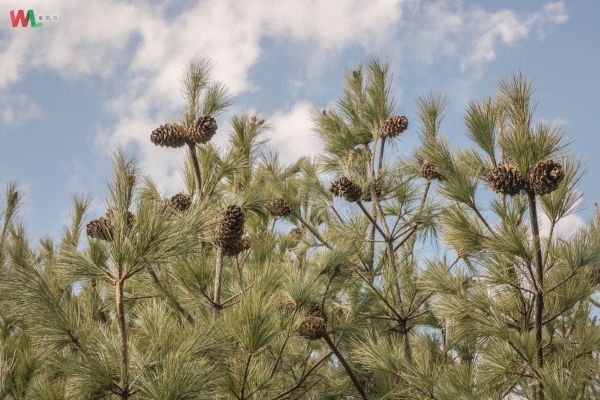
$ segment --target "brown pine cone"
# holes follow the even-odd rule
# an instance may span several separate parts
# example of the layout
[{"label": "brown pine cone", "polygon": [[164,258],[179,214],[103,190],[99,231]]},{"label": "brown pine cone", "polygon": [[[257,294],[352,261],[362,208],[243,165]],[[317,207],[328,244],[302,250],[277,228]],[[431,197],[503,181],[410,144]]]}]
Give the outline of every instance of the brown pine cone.
[{"label": "brown pine cone", "polygon": [[529,177],[529,183],[532,190],[539,195],[544,195],[552,192],[557,189],[564,178],[565,174],[561,164],[553,160],[541,160],[530,170]]},{"label": "brown pine cone", "polygon": [[296,332],[297,336],[299,336],[311,340],[317,340],[326,335],[327,325],[327,319],[325,314],[319,306],[315,305],[311,308],[310,304],[302,307],[303,309],[307,310],[308,315]]},{"label": "brown pine cone", "polygon": [[422,177],[429,181],[438,180],[442,180],[442,176],[441,175],[437,170],[434,164],[430,161],[424,161],[421,168],[421,173]]},{"label": "brown pine cone", "polygon": [[401,134],[407,129],[408,125],[408,120],[406,116],[397,116],[399,115],[386,119],[381,126],[381,136],[385,138],[386,137],[395,137]]},{"label": "brown pine cone", "polygon": [[215,119],[211,116],[202,116],[196,120],[190,130],[189,135],[189,140],[191,143],[202,144],[209,142],[216,133],[218,127]]},{"label": "brown pine cone", "polygon": [[181,147],[188,142],[188,133],[186,128],[182,125],[178,123],[167,123],[154,130],[151,134],[150,140],[156,145],[166,147],[176,148]]},{"label": "brown pine cone", "polygon": [[98,239],[108,241],[112,240],[112,225],[108,217],[100,217],[89,222],[86,227],[87,236],[91,238]]},{"label": "brown pine cone", "polygon": [[188,210],[191,206],[192,202],[192,198],[189,194],[179,193],[170,198],[167,203],[174,209],[180,212],[184,212]]},{"label": "brown pine cone", "polygon": [[282,198],[277,198],[270,202],[267,208],[270,214],[275,217],[285,217],[291,214],[293,211],[292,205],[289,202]]},{"label": "brown pine cone", "polygon": [[287,297],[282,300],[282,301],[280,305],[280,308],[283,313],[288,314],[292,314],[296,309],[296,304],[291,298]]},{"label": "brown pine cone", "polygon": [[525,189],[526,182],[517,166],[513,164],[500,163],[488,174],[487,181],[488,186],[495,192],[513,196],[518,194],[521,190]]},{"label": "brown pine cone", "polygon": [[336,196],[340,197],[344,197],[347,201],[351,202],[355,202],[361,199],[362,194],[362,190],[360,186],[356,183],[347,177],[343,177],[331,183],[329,191]]},{"label": "brown pine cone", "polygon": [[215,244],[223,249],[224,253],[227,255],[234,255],[239,253],[243,245],[240,243],[242,239],[245,220],[245,214],[241,207],[236,205],[232,205],[227,207],[227,208],[221,217],[221,221],[218,223],[215,234]]}]

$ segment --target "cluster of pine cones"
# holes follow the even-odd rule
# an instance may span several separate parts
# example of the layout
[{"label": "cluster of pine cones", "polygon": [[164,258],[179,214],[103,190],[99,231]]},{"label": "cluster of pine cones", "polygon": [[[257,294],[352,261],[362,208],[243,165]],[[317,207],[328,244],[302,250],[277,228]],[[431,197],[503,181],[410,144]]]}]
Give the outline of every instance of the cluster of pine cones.
[{"label": "cluster of pine cones", "polygon": [[494,167],[487,177],[487,184],[495,192],[513,196],[524,190],[532,191],[539,195],[544,195],[552,192],[557,189],[564,178],[565,174],[561,164],[553,160],[541,160],[534,165],[530,170],[527,178],[522,175],[520,170],[516,165],[509,163],[501,163]]},{"label": "cluster of pine cones", "polygon": [[374,189],[375,193],[378,198],[381,198],[382,194],[382,186],[379,179],[372,180],[365,188],[365,190],[357,183],[353,180],[347,177],[343,177],[332,182],[328,190],[335,196],[343,198],[350,202],[363,201],[372,202],[372,190]]},{"label": "cluster of pine cones", "polygon": [[215,244],[222,249],[224,256],[235,256],[241,252],[249,249],[250,245],[250,237],[244,234],[245,215],[243,209],[237,205],[229,205],[222,215],[216,229],[215,238]]},{"label": "cluster of pine cones", "polygon": [[217,124],[215,119],[210,116],[202,116],[195,121],[189,129],[179,123],[171,123],[163,124],[152,132],[150,139],[156,145],[165,147],[178,148],[186,144],[204,144],[211,140],[215,134],[217,129]]}]

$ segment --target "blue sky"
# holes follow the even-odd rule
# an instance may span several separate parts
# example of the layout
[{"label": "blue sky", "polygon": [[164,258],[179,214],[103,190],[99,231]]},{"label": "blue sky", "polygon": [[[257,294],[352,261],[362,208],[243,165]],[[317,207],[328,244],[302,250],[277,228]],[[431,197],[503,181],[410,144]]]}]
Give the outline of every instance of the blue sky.
[{"label": "blue sky", "polygon": [[[228,85],[237,97],[232,112],[259,111],[272,123],[271,142],[287,160],[318,153],[320,144],[311,132],[310,109],[331,103],[341,92],[343,71],[372,54],[390,58],[395,78],[394,89],[399,111],[415,122],[415,98],[432,90],[447,94],[451,102],[442,130],[454,146],[468,145],[462,120],[466,102],[492,94],[498,80],[518,70],[533,78],[539,103],[537,118],[563,125],[590,171],[600,170],[599,141],[596,124],[600,91],[600,55],[598,50],[600,3],[593,0],[571,1],[515,1],[323,0],[297,1],[277,0],[165,1],[71,0],[0,0],[0,185],[15,179],[27,194],[22,214],[31,236],[37,238],[47,233],[58,235],[70,209],[72,192],[83,193],[95,198],[93,213],[102,213],[105,184],[110,175],[109,154],[120,144],[138,156],[145,172],[151,174],[166,195],[183,189],[179,172],[182,152],[154,148],[147,138],[156,125],[178,118],[183,108],[178,79],[184,65],[193,56],[210,56],[215,62],[214,76]],[[588,172],[582,183],[584,197],[579,214],[568,219],[564,229],[581,224],[591,213],[591,205],[600,199],[599,178]],[[59,15],[59,21],[37,29],[11,27],[9,13],[12,8],[34,9],[37,14]],[[399,154],[408,154],[417,142],[418,124],[414,122],[398,147]],[[228,130],[227,117],[222,117],[217,140],[222,142]]]}]

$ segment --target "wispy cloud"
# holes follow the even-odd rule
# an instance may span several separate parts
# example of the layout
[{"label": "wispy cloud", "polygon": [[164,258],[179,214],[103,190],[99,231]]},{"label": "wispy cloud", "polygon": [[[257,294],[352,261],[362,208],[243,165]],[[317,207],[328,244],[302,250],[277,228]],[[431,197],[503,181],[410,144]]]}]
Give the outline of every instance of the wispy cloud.
[{"label": "wispy cloud", "polygon": [[26,121],[40,116],[41,112],[40,107],[33,101],[23,94],[12,94],[0,92],[0,135],[8,128],[20,125]]}]

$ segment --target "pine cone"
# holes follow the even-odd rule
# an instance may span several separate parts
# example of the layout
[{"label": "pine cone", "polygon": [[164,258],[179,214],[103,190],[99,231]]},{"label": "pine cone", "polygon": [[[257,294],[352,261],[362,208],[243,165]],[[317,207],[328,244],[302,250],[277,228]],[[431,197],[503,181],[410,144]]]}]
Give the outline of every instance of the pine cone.
[{"label": "pine cone", "polygon": [[216,121],[213,117],[209,116],[202,116],[195,121],[189,133],[189,138],[190,142],[199,144],[203,144],[209,142],[215,134],[217,130],[217,125]]},{"label": "pine cone", "polygon": [[381,185],[378,179],[374,179],[369,185],[364,192],[362,196],[362,201],[371,202],[372,200],[372,188],[376,189],[375,190],[376,195],[378,199],[381,199],[382,194]]},{"label": "pine cone", "polygon": [[421,168],[421,173],[422,177],[429,181],[436,180],[441,180],[443,179],[441,175],[437,170],[434,164],[430,161],[424,161]]},{"label": "pine cone", "polygon": [[288,314],[292,314],[296,309],[296,304],[291,298],[287,297],[282,300],[282,301],[280,305],[280,308],[283,313]]},{"label": "pine cone", "polygon": [[250,249],[251,244],[252,240],[250,236],[246,234],[240,239],[236,241],[232,242],[232,244],[227,246],[223,247],[223,251],[225,256],[235,256],[241,253]]},{"label": "pine cone", "polygon": [[311,340],[317,340],[321,338],[326,334],[327,322],[326,316],[319,306],[310,308],[310,304],[301,308],[306,309],[308,308],[307,317],[298,329],[297,328],[296,334],[301,337]]},{"label": "pine cone", "polygon": [[189,194],[179,193],[169,198],[168,203],[171,207],[180,212],[184,212],[189,209],[192,203],[192,198]]},{"label": "pine cone", "polygon": [[362,190],[360,186],[353,181],[346,177],[343,177],[333,182],[330,186],[329,191],[336,196],[340,197],[344,197],[347,201],[351,202],[355,202],[361,199],[362,194]]},{"label": "pine cone", "polygon": [[386,137],[395,137],[399,135],[405,131],[408,126],[408,120],[406,116],[395,116],[385,120],[382,125],[381,130],[381,136],[385,138]]},{"label": "pine cone", "polygon": [[112,225],[109,218],[105,217],[100,217],[89,222],[86,227],[87,235],[91,238],[109,241],[112,239]]},{"label": "pine cone", "polygon": [[495,192],[513,196],[518,194],[521,190],[525,189],[526,182],[517,166],[513,164],[504,163],[500,163],[488,174],[487,181],[487,185]]},{"label": "pine cone", "polygon": [[268,210],[272,216],[279,217],[285,217],[291,214],[293,211],[292,205],[289,202],[282,198],[278,198],[272,201],[271,201],[268,207]]},{"label": "pine cone", "polygon": [[561,182],[564,178],[565,174],[561,164],[552,160],[541,160],[530,170],[529,177],[529,183],[533,191],[538,195],[542,195],[550,193],[557,189]]},{"label": "pine cone", "polygon": [[188,137],[187,129],[182,125],[178,123],[167,123],[154,130],[151,134],[151,140],[155,145],[174,148],[181,147],[187,143]]},{"label": "pine cone", "polygon": [[232,205],[227,207],[221,218],[221,220],[217,226],[215,236],[215,241],[216,245],[223,249],[225,255],[234,255],[239,253],[242,246],[241,242],[242,238],[245,219],[245,216],[242,208],[236,205]]}]

